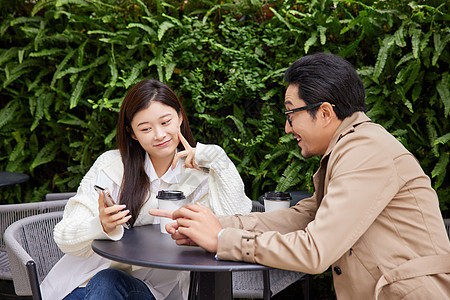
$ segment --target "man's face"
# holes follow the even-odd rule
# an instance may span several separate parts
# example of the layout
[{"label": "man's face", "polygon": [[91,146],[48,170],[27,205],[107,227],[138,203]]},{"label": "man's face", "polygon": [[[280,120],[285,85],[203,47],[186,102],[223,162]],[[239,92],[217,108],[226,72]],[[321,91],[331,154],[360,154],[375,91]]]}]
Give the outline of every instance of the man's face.
[{"label": "man's face", "polygon": [[[307,158],[317,155],[323,155],[328,147],[331,137],[323,118],[321,117],[322,113],[322,107],[319,108],[316,114],[316,118],[313,118],[307,110],[295,112],[289,115],[292,125],[292,127],[286,119],[285,128],[285,133],[292,133],[294,138],[298,141],[298,146],[301,147],[301,155],[306,158]],[[298,95],[298,86],[290,84],[288,87],[285,94],[285,106],[286,110],[290,110],[296,108],[305,106],[306,104]]]}]

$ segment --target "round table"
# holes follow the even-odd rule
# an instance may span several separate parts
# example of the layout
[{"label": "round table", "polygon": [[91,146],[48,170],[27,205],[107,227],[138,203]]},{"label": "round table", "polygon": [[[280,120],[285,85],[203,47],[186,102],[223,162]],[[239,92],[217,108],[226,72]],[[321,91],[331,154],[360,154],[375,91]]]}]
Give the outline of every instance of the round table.
[{"label": "round table", "polygon": [[13,172],[0,171],[0,187],[11,185],[18,184],[25,182],[29,179],[29,175],[21,173]]},{"label": "round table", "polygon": [[[121,240],[117,241],[105,240],[94,240],[92,244],[92,249],[98,254],[109,259],[123,263],[147,267],[175,270],[180,270],[191,271],[191,287],[190,298],[203,299],[228,299],[232,299],[232,287],[231,272],[236,271],[252,271],[261,270],[266,271],[272,268],[263,265],[232,261],[224,261],[216,260],[213,253],[208,252],[199,247],[185,246],[178,246],[169,234],[160,233],[160,225],[146,225],[134,227],[129,230],[125,230],[124,235]],[[192,282],[196,282],[198,291],[194,292],[192,289]],[[268,300],[270,290],[265,291]],[[196,297],[192,297],[193,293],[198,294]]]}]

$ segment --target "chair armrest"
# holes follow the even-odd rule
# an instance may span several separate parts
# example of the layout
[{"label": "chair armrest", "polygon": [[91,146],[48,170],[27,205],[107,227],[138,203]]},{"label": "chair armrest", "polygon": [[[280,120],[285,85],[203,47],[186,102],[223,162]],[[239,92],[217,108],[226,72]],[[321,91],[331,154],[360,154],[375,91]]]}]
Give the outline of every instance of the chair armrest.
[{"label": "chair armrest", "polygon": [[31,257],[17,240],[22,238],[20,231],[23,232],[22,228],[22,224],[15,222],[8,227],[5,232],[4,237],[5,242],[9,261],[10,265],[11,273],[13,279],[14,287],[16,294],[20,296],[28,296],[32,295],[30,283],[28,279],[27,264],[30,262],[34,262],[33,258]]}]

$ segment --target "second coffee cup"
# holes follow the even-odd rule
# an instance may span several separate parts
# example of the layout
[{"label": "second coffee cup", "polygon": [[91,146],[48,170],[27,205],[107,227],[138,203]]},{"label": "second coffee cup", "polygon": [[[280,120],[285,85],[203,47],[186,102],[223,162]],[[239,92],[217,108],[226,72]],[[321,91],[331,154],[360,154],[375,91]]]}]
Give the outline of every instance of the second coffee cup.
[{"label": "second coffee cup", "polygon": [[288,208],[290,207],[290,202],[292,198],[290,194],[291,193],[286,192],[273,191],[269,192],[266,192],[264,196],[264,203],[265,211],[268,212],[279,209]]},{"label": "second coffee cup", "polygon": [[[158,199],[159,209],[174,211],[186,204],[186,199],[182,191],[172,190],[162,190],[158,192],[156,198]],[[167,223],[174,222],[171,218],[160,217],[160,225],[162,233],[167,233],[165,226]]]}]

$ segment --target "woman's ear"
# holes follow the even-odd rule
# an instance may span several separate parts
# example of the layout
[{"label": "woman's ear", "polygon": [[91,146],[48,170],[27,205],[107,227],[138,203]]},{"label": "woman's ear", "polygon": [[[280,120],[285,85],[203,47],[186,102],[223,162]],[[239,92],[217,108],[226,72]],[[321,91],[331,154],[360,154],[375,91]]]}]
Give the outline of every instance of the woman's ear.
[{"label": "woman's ear", "polygon": [[179,123],[178,127],[181,127],[182,121],[183,123],[183,118],[182,114],[178,114],[179,118]]},{"label": "woman's ear", "polygon": [[138,140],[137,139],[132,129],[128,126],[126,126],[126,129],[127,131],[134,140]]}]

